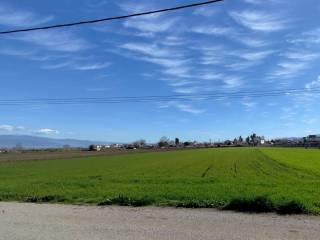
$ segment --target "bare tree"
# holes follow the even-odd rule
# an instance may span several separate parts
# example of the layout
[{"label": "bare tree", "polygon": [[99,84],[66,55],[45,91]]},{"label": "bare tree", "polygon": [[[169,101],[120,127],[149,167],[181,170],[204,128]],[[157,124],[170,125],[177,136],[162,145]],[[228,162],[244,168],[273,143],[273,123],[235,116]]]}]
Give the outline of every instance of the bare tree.
[{"label": "bare tree", "polygon": [[170,139],[164,136],[162,137],[161,137],[158,143],[158,146],[161,147],[165,147],[169,145]]}]

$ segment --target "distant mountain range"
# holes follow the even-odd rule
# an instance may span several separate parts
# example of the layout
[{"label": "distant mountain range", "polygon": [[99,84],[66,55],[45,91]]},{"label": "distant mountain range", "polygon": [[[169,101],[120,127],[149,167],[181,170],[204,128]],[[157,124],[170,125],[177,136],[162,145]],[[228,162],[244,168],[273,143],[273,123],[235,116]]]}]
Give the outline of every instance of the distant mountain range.
[{"label": "distant mountain range", "polygon": [[87,147],[92,144],[109,144],[106,142],[102,142],[85,140],[67,139],[56,139],[45,137],[34,136],[24,135],[0,135],[0,148],[12,148],[17,146],[18,145],[23,146],[21,147],[29,149],[36,148],[61,148],[66,145],[68,145],[71,147]]}]

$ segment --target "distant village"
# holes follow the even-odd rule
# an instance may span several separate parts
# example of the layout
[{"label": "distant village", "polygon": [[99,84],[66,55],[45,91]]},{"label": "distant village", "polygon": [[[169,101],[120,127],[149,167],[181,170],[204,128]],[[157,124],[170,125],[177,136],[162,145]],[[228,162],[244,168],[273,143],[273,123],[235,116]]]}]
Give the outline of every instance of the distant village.
[{"label": "distant village", "polygon": [[320,135],[310,135],[306,137],[299,138],[297,137],[287,138],[283,138],[267,140],[264,136],[258,136],[257,134],[253,134],[245,138],[241,136],[232,140],[217,141],[213,142],[209,141],[208,142],[190,141],[180,141],[179,137],[172,140],[166,137],[162,137],[157,143],[152,144],[148,143],[144,140],[139,140],[129,144],[108,144],[90,145],[89,148],[90,151],[101,151],[109,149],[160,149],[183,148],[199,148],[222,147],[236,147],[263,146],[268,147],[266,146],[283,147],[295,147],[316,148],[320,148]]},{"label": "distant village", "polygon": [[214,141],[210,140],[206,142],[194,141],[182,141],[178,138],[170,139],[166,137],[162,137],[157,143],[148,143],[142,139],[132,143],[124,144],[117,143],[111,144],[93,144],[87,147],[73,147],[66,145],[55,148],[26,148],[21,144],[17,143],[15,147],[9,148],[0,148],[0,153],[17,152],[42,151],[68,151],[72,150],[83,151],[95,151],[97,152],[111,150],[122,150],[151,149],[159,150],[164,149],[204,148],[234,147],[293,147],[316,148],[320,148],[320,134],[316,135],[311,135],[301,138],[295,137],[289,138],[267,139],[263,136],[260,136],[256,134],[252,134],[244,138],[245,137],[240,136],[232,140]]}]

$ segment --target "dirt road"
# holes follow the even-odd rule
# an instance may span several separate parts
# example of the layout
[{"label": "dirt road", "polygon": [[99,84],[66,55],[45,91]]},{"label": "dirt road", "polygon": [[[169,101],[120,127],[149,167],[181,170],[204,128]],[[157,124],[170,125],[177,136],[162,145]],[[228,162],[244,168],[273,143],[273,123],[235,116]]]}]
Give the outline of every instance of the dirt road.
[{"label": "dirt road", "polygon": [[149,207],[139,208],[117,207],[98,207],[63,205],[51,205],[45,204],[41,205],[18,203],[0,203],[0,240],[7,240],[92,240],[143,239],[150,240],[154,239],[187,240],[191,239],[200,240],[265,240],[269,239],[278,240],[294,240],[299,239],[320,240],[320,217],[312,216],[280,216],[272,214],[245,214],[205,209],[184,209]]}]

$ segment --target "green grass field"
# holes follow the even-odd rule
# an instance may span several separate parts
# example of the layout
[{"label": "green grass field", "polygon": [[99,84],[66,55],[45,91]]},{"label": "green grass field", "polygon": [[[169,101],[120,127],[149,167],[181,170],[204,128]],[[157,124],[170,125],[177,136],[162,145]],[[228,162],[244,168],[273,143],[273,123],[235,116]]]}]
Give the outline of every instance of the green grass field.
[{"label": "green grass field", "polygon": [[210,207],[223,208],[244,211],[276,211],[286,213],[307,213],[320,214],[320,150],[314,149],[246,148],[222,148],[133,154],[114,156],[80,158],[76,159],[37,161],[0,162],[0,199],[4,201],[55,202],[73,203],[134,205],[135,206],[152,204],[159,205],[168,205],[186,207]]}]

